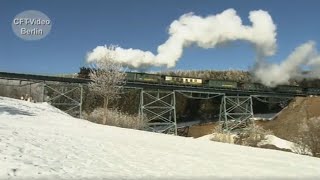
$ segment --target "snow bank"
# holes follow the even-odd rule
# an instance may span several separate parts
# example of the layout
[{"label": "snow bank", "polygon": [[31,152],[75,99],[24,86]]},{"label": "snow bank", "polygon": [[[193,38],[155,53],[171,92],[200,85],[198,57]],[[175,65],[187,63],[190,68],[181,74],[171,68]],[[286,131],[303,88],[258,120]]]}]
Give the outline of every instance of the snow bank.
[{"label": "snow bank", "polygon": [[212,141],[228,143],[232,144],[236,143],[234,141],[237,136],[236,134],[232,134],[218,133],[211,133],[213,134],[209,134],[195,139],[200,140],[208,140]]},{"label": "snow bank", "polygon": [[273,120],[273,118],[279,113],[269,113],[265,114],[254,114],[254,117],[250,118],[250,119],[255,121],[258,120]]},{"label": "snow bank", "polygon": [[261,142],[258,143],[258,147],[259,146],[270,144],[276,146],[278,148],[291,150],[293,151],[295,144],[289,141],[284,140],[273,135],[266,135],[266,139],[261,141]]},{"label": "snow bank", "polygon": [[[273,135],[266,135],[264,140],[261,141],[257,143],[257,146],[260,147],[264,147],[264,148],[269,145],[273,146],[277,149],[286,150],[299,154],[303,154],[312,155],[311,151],[294,143],[280,138]],[[196,140],[212,141],[216,141],[221,142],[234,144],[234,139],[238,136],[235,134],[222,134],[216,133],[214,134],[209,134],[195,139],[198,139]]]},{"label": "snow bank", "polygon": [[[294,143],[280,138],[273,135],[266,135],[266,139],[258,143],[259,148],[260,147],[266,145],[273,145],[278,148],[281,149],[286,149],[291,151],[295,153],[301,153],[303,150],[301,148],[303,147],[298,147],[300,146]],[[307,151],[306,152],[302,152],[311,155],[313,154],[310,151],[306,150],[303,151]]]},{"label": "snow bank", "polygon": [[198,138],[195,139],[199,140],[210,140],[214,137],[213,136],[212,134],[207,134],[209,135],[202,136]]},{"label": "snow bank", "polygon": [[0,97],[0,179],[28,179],[32,178],[41,179],[217,179],[221,178],[234,179],[262,178],[273,179],[295,178],[302,179],[320,177],[320,159],[285,152],[254,148],[222,143],[206,141],[201,141],[194,139],[107,126],[91,123],[87,121],[74,118],[46,104],[37,104],[6,98]]}]

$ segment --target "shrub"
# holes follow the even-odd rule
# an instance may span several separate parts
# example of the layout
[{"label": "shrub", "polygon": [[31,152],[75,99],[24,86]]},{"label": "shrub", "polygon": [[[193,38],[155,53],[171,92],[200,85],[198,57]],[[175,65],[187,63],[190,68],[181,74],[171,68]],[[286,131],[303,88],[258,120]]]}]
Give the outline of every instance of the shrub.
[{"label": "shrub", "polygon": [[211,135],[210,140],[220,142],[229,143],[234,144],[237,137],[236,136],[238,135],[234,134],[230,133],[231,132],[225,131],[223,130],[222,125],[219,125],[215,127],[213,131],[212,136]]},{"label": "shrub", "polygon": [[231,143],[241,145],[257,147],[259,142],[266,139],[266,135],[272,134],[272,132],[270,131],[265,130],[261,127],[253,124],[250,124],[248,127],[241,129],[237,133],[235,132],[232,133],[228,131],[224,131],[222,127],[222,125],[216,126],[211,137],[211,140],[220,142]]},{"label": "shrub", "polygon": [[239,132],[236,139],[235,143],[241,145],[257,147],[259,142],[266,139],[266,135],[269,135],[273,133],[269,130],[265,130],[261,127],[254,124],[250,124],[247,128],[243,129],[243,131]]},{"label": "shrub", "polygon": [[294,138],[294,142],[295,142],[293,147],[292,148],[295,153],[303,155],[311,155],[312,157],[312,153],[310,147],[306,144],[305,139],[307,139],[307,137],[303,137],[299,138]]},{"label": "shrub", "polygon": [[310,118],[306,123],[306,128],[299,136],[299,137],[294,139],[294,141],[297,145],[298,146],[294,148],[301,150],[301,154],[313,155],[315,157],[320,157],[320,118]]},{"label": "shrub", "polygon": [[[108,109],[107,114],[106,120],[106,125],[115,126],[124,128],[139,129],[144,129],[147,125],[147,119],[145,118],[141,118],[140,116],[136,115],[131,115],[124,113],[121,112],[115,109],[112,110]],[[91,114],[83,113],[84,120],[85,119],[99,124],[103,124],[104,109],[102,108],[96,108]]]}]

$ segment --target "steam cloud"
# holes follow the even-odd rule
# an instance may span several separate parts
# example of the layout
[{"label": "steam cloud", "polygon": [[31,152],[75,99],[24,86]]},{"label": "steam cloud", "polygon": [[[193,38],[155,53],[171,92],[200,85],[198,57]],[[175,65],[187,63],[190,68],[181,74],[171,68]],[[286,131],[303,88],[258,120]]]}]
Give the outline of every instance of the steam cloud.
[{"label": "steam cloud", "polygon": [[[156,55],[149,51],[144,51],[137,49],[126,49],[119,47],[98,46],[87,54],[87,63],[104,60],[107,57],[111,57],[125,66],[133,68],[146,68],[154,66],[160,67],[164,66],[168,68],[174,67],[183,53],[184,48],[194,44],[202,48],[214,48],[218,45],[238,40],[248,41],[253,44],[257,53],[257,59],[253,73],[256,79],[266,85],[271,86],[288,83],[289,79],[293,77],[302,77],[301,66],[303,65],[316,67],[320,67],[320,59],[317,54],[314,42],[307,42],[296,49],[285,61],[280,64],[270,64],[264,60],[265,57],[274,55],[276,51],[276,26],[268,12],[260,10],[249,12],[249,19],[252,24],[251,26],[243,25],[242,21],[234,9],[228,9],[219,14],[202,17],[198,16],[191,13],[182,15],[179,19],[172,22],[169,28],[169,37],[166,42],[159,46]],[[316,76],[315,69],[308,76]]]},{"label": "steam cloud", "polygon": [[[319,78],[320,68],[320,56],[315,47],[315,42],[310,41],[303,44],[298,47],[283,61],[279,64],[272,64],[267,62],[263,60],[258,61],[255,68],[253,70],[254,77],[262,83],[268,86],[273,87],[280,84],[288,84],[290,79],[313,78]],[[302,71],[304,67],[310,68],[308,73]]]},{"label": "steam cloud", "polygon": [[254,44],[258,52],[265,56],[273,55],[275,53],[276,45],[276,32],[275,34],[276,27],[273,22],[271,17],[267,12],[260,10],[250,12],[249,18],[252,23],[252,26],[246,26],[242,24],[242,20],[236,13],[235,9],[228,9],[217,15],[213,15],[205,17],[196,16],[191,13],[182,15],[179,19],[172,22],[169,29],[169,39],[163,44],[159,46],[158,45],[157,56],[150,52],[137,49],[124,49],[120,47],[112,49],[105,46],[97,46],[93,51],[88,54],[87,61],[90,62],[103,59],[107,55],[112,55],[116,60],[129,67],[137,68],[155,66],[165,66],[169,68],[174,67],[181,56],[185,47],[195,44],[203,48],[213,48],[220,44],[237,40],[243,40],[251,42]]}]

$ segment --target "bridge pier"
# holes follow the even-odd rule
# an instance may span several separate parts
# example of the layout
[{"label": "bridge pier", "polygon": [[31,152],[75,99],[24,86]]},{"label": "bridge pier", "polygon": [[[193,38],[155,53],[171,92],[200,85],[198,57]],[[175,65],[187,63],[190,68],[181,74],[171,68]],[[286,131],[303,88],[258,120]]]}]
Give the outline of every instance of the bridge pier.
[{"label": "bridge pier", "polygon": [[176,93],[179,93],[188,98],[199,99],[210,99],[215,98],[221,96],[220,112],[219,117],[219,122],[222,123],[223,129],[229,131],[239,128],[246,127],[250,122],[253,116],[252,97],[250,96],[228,96],[223,93],[203,92],[197,92],[177,90],[175,91],[147,90],[141,89],[140,96],[140,104],[139,113],[142,118],[147,118],[148,124],[147,130],[154,132],[162,133],[177,134],[176,109]]},{"label": "bridge pier", "polygon": [[158,91],[146,90],[142,89],[140,96],[140,109],[139,113],[142,118],[146,118],[148,126],[147,130],[154,132],[173,134],[177,135],[176,109],[175,106],[176,102],[175,91],[164,91],[156,90]]},{"label": "bridge pier", "polygon": [[253,116],[252,97],[250,96],[226,96],[226,95],[222,97],[220,108],[220,113],[219,120],[222,125],[224,130],[230,131],[238,128],[242,128],[246,126],[250,123],[250,118],[254,117]]},{"label": "bridge pier", "polygon": [[60,83],[61,84],[55,83],[41,82],[42,84],[42,100],[43,102],[47,102],[52,105],[75,117],[83,118],[82,117],[82,112],[83,90],[83,86],[82,84]]}]

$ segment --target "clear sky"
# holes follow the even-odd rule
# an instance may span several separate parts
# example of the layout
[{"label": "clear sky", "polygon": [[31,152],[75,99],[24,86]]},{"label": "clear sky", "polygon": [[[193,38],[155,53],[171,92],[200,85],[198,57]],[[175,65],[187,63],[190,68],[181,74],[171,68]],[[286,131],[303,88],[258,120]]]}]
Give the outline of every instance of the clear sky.
[{"label": "clear sky", "polygon": [[[314,40],[319,46],[320,40],[320,0],[306,0],[302,1],[292,0],[262,0],[258,1],[246,0],[239,1],[229,0],[138,0],[90,0],[85,1],[75,0],[30,0],[26,1],[18,0],[1,0],[0,5],[0,71],[46,74],[69,73],[78,72],[79,67],[86,65],[85,61],[86,53],[99,45],[112,44],[118,45],[124,48],[133,48],[147,50],[156,53],[157,46],[165,42],[168,37],[167,29],[171,22],[186,13],[193,12],[197,15],[205,16],[219,13],[228,8],[234,8],[245,24],[250,25],[248,15],[250,11],[261,9],[269,12],[277,26],[277,39],[278,47],[277,54],[267,60],[274,62],[279,62],[286,58],[294,48],[309,40]],[[234,42],[223,48],[209,49],[201,49],[194,46],[187,48],[175,69],[213,69],[217,70],[234,69],[241,69],[245,70],[253,64],[255,58],[255,54],[249,43],[241,42]],[[12,21],[17,14],[26,10],[39,10],[46,14],[53,22],[50,34],[42,40],[34,41],[28,41],[18,38],[14,33],[11,26]]]}]

